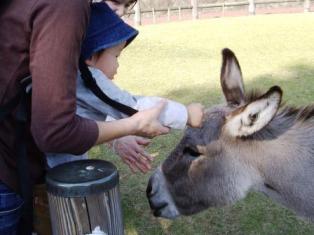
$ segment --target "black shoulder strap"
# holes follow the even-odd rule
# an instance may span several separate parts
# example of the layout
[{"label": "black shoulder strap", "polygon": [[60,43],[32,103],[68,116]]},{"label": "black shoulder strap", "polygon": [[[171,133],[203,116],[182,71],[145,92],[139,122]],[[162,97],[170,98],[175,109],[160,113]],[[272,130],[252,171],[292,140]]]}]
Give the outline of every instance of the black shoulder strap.
[{"label": "black shoulder strap", "polygon": [[89,88],[95,95],[105,103],[109,105],[119,111],[129,116],[131,116],[138,112],[138,110],[134,109],[133,108],[118,102],[108,97],[98,86],[96,82],[86,64],[83,59],[80,59],[79,65],[80,73],[81,71],[81,76],[84,82],[85,86]]},{"label": "black shoulder strap", "polygon": [[21,94],[19,92],[18,94],[6,103],[0,107],[0,121],[4,120],[18,105],[20,101]]},{"label": "black shoulder strap", "polygon": [[20,100],[19,104],[18,104],[15,116],[17,122],[16,125],[16,131],[15,135],[16,139],[17,159],[17,165],[19,176],[20,191],[24,201],[21,219],[20,218],[19,230],[18,234],[28,235],[32,235],[33,221],[33,185],[30,174],[30,168],[27,156],[27,148],[26,144],[27,142],[26,138],[27,128],[28,111],[30,103],[28,99],[27,87],[31,82],[31,76],[23,79],[21,83]]}]

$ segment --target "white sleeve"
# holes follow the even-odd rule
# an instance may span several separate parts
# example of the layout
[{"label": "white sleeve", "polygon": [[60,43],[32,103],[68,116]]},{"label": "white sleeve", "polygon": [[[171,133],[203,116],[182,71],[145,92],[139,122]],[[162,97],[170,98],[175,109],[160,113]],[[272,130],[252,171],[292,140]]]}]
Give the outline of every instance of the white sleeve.
[{"label": "white sleeve", "polygon": [[[167,102],[166,106],[162,112],[159,118],[159,120],[163,125],[173,129],[184,129],[187,123],[188,117],[186,106],[177,102],[169,100],[166,99]],[[148,109],[153,107],[160,101],[165,99],[160,97],[146,97],[142,96],[144,97],[137,97],[137,101],[136,108],[139,110],[143,110]]]}]

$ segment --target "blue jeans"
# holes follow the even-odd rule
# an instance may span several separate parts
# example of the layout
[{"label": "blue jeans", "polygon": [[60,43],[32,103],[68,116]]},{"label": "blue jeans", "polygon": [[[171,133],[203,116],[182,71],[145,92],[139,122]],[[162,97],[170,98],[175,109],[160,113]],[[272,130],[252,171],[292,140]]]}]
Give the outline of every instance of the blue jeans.
[{"label": "blue jeans", "polygon": [[16,235],[17,233],[17,229],[19,221],[21,215],[21,211],[23,203],[23,201],[21,197],[13,191],[0,181],[0,234],[3,235]]}]

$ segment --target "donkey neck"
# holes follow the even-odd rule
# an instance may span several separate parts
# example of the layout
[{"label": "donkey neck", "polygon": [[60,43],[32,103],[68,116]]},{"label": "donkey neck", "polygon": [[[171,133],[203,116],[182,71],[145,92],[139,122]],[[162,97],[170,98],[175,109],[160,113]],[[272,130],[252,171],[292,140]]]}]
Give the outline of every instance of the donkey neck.
[{"label": "donkey neck", "polygon": [[[309,127],[297,124],[285,129],[278,130],[274,128],[276,125],[272,125],[265,130],[258,138],[253,138],[242,140],[242,144],[241,148],[238,148],[239,154],[241,160],[257,169],[266,180],[269,176],[274,178],[274,175],[278,176],[283,175],[286,177],[294,177],[294,175],[302,176],[306,177],[307,171],[314,171],[314,125],[313,130],[309,130]],[[260,138],[263,134],[265,138]]]},{"label": "donkey neck", "polygon": [[314,218],[314,140],[314,122],[310,121],[301,123],[297,122],[290,126],[285,123],[279,123],[280,128],[287,126],[290,128],[278,130],[275,125],[278,120],[274,119],[266,131],[269,133],[278,133],[271,138],[261,138],[261,135],[256,138],[250,138],[243,140],[241,149],[238,146],[238,158],[242,163],[254,168],[262,180],[255,185],[255,189],[264,193],[276,201],[296,211],[299,215]]}]

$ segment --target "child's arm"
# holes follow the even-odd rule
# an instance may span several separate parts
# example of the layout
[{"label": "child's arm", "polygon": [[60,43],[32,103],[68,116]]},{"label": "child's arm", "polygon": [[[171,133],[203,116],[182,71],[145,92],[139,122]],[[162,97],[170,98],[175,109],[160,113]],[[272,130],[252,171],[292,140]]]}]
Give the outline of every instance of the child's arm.
[{"label": "child's arm", "polygon": [[[200,127],[203,113],[203,107],[199,104],[194,104],[186,106],[175,101],[167,100],[167,104],[166,107],[159,117],[159,121],[165,126],[175,129],[184,129],[187,124],[193,127]],[[128,92],[121,89],[117,86],[99,70],[90,68],[94,78],[96,79],[97,84],[102,91],[112,99],[136,109],[141,110],[145,110],[153,107],[164,98],[154,97],[134,96]],[[93,94],[89,89],[85,87],[81,78],[78,78],[77,97],[78,106],[77,110],[78,114],[86,117],[86,114],[90,115],[90,118],[97,120],[105,120],[107,115],[111,116],[115,119],[120,119],[126,117],[123,114],[106,104]]]},{"label": "child's arm", "polygon": [[[165,126],[169,127],[173,129],[184,129],[186,125],[193,127],[200,127],[202,122],[203,114],[203,106],[198,103],[194,103],[187,106],[177,102],[171,100],[167,100],[167,104],[159,117],[159,121]],[[164,98],[156,97],[138,97],[137,102],[136,108],[139,110],[144,110],[152,107],[162,100]]]},{"label": "child's arm", "polygon": [[[159,117],[160,122],[164,125],[173,129],[184,129],[187,124],[188,120],[188,112],[186,106],[182,104],[175,102],[176,101],[167,100],[167,102],[166,106],[163,111]],[[156,97],[148,97],[141,96],[143,97],[137,97],[137,103],[135,107],[136,109],[140,110],[144,110],[152,107],[161,100],[164,98]]]}]

